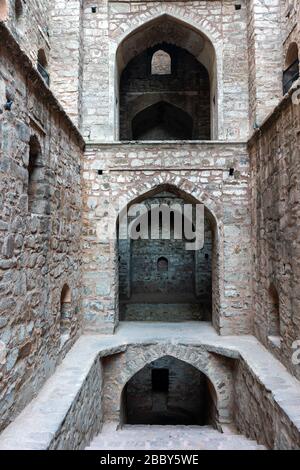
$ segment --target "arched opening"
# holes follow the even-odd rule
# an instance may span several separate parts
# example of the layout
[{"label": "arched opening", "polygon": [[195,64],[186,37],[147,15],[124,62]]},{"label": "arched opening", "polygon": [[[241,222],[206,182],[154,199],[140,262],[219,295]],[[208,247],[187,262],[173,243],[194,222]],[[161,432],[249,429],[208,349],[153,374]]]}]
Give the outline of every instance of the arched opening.
[{"label": "arched opening", "polygon": [[160,102],[144,109],[135,116],[132,121],[132,136],[133,140],[178,140],[191,139],[193,134],[193,121],[189,114],[174,106],[165,102]]},{"label": "arched opening", "polygon": [[8,15],[8,4],[7,0],[0,0],[0,21],[5,21],[7,19]]},{"label": "arched opening", "polygon": [[278,292],[274,284],[271,284],[268,291],[268,299],[269,321],[269,337],[273,338],[273,341],[280,343],[280,338],[281,334],[280,329],[280,301]]},{"label": "arched opening", "polygon": [[29,146],[28,180],[28,211],[32,213],[41,214],[50,214],[49,197],[49,189],[46,180],[46,172],[43,160],[40,144],[36,136],[33,135],[30,139]]},{"label": "arched opening", "polygon": [[72,309],[72,300],[71,291],[68,285],[66,284],[65,284],[62,289],[61,293],[60,304],[60,331],[61,335],[68,335],[70,331],[71,327]]},{"label": "arched opening", "polygon": [[217,425],[217,402],[215,390],[208,377],[192,365],[171,356],[165,356],[146,365],[129,380],[122,392],[120,413],[121,419],[121,424],[143,425]]},{"label": "arched opening", "polygon": [[[119,46],[116,53],[117,79],[115,90],[116,94],[116,114],[119,133],[116,137],[122,140],[132,140],[132,122],[134,117],[157,103],[164,102],[174,106],[188,115],[193,123],[192,134],[187,136],[188,139],[207,140],[217,137],[217,114],[218,103],[216,63],[216,56],[214,48],[210,40],[198,30],[184,22],[165,14],[148,22],[128,35]],[[141,133],[138,139],[142,140],[148,139],[147,133]],[[169,136],[167,135],[161,140],[167,140]]]},{"label": "arched opening", "polygon": [[39,49],[38,53],[37,62],[37,68],[40,74],[45,82],[49,87],[50,84],[50,77],[48,71],[48,63],[46,55],[44,49]]},{"label": "arched opening", "polygon": [[287,53],[285,63],[285,69],[283,73],[283,92],[284,94],[288,92],[292,85],[299,77],[299,56],[298,45],[294,42],[290,44]]},{"label": "arched opening", "polygon": [[[121,214],[118,221],[119,297],[118,302],[120,320],[132,321],[212,321],[213,311],[218,304],[217,272],[218,268],[217,230],[215,221],[211,213],[201,205],[204,213],[201,221],[196,219],[196,209],[198,201],[172,186],[162,185],[134,201]],[[188,226],[197,239],[204,238],[203,246],[190,249],[188,243],[191,238],[187,234]],[[192,212],[191,218],[185,217],[185,211],[188,206]],[[127,233],[123,232],[125,220],[130,228]]]},{"label": "arched opening", "polygon": [[151,66],[151,74],[154,75],[170,75],[172,72],[172,62],[170,54],[162,50],[157,50],[159,51],[154,52],[152,57]]}]

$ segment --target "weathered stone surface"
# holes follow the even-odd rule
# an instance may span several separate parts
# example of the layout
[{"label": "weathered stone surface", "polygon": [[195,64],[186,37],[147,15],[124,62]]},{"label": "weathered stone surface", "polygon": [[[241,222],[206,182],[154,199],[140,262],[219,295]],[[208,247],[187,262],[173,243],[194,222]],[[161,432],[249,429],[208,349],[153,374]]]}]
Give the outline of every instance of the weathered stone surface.
[{"label": "weathered stone surface", "polygon": [[[290,64],[290,50],[296,51],[294,67],[300,42],[300,9],[298,0],[233,0],[149,1],[29,0],[20,2],[0,1],[0,388],[1,430],[6,428],[0,439],[0,448],[63,449],[84,448],[100,430],[104,419],[120,419],[122,389],[132,376],[153,360],[165,361],[166,355],[185,361],[209,377],[216,390],[214,405],[215,427],[234,422],[241,433],[273,449],[299,449],[299,360],[300,312],[299,182],[300,88],[295,82],[287,95],[282,97],[282,73]],[[194,279],[181,272],[178,293],[191,293],[190,285],[210,296],[209,315],[184,316],[188,304],[162,304],[156,317],[151,302],[132,304],[127,318],[150,320],[167,312],[168,319],[211,318],[211,323],[122,324],[114,337],[101,334],[112,334],[120,322],[119,306],[122,293],[128,298],[132,284],[146,293],[145,275],[159,289],[154,275],[141,266],[130,276],[130,251],[120,261],[115,233],[119,210],[127,204],[165,189],[205,205],[212,225],[210,249],[211,261],[204,269],[190,260],[182,268],[196,272]],[[137,114],[141,112],[139,124],[147,127],[148,109],[162,110],[172,122],[170,104],[188,114],[187,125],[178,109],[176,133],[162,132],[160,125],[139,130],[136,138],[153,138],[155,142],[119,142],[119,136],[130,139]],[[169,51],[168,75],[162,76],[162,61],[152,77],[151,64],[156,49]],[[211,141],[161,141],[157,138],[175,137],[215,139]],[[64,361],[64,356],[80,334],[81,327],[100,336],[82,336]],[[191,130],[190,113],[193,118],[193,132],[182,133],[179,124]],[[140,261],[144,250],[139,246]]]},{"label": "weathered stone surface", "polygon": [[[0,137],[1,169],[0,176],[1,198],[0,265],[0,338],[2,346],[0,365],[1,382],[0,401],[2,430],[20,412],[54,370],[56,365],[72,344],[80,329],[81,316],[75,313],[80,304],[79,282],[80,222],[81,199],[80,192],[80,177],[78,169],[82,151],[82,142],[74,130],[72,124],[59,108],[51,106],[45,94],[45,85],[36,77],[30,79],[21,62],[23,54],[1,24],[1,45],[5,42],[6,48],[1,47],[0,76],[4,77],[7,99],[13,100],[12,108],[0,114]],[[28,170],[30,149],[29,140],[34,135],[39,140],[41,148],[39,175],[46,182],[42,190],[43,199],[28,209]],[[62,287],[67,282],[72,290],[72,317],[70,324],[68,341],[61,347],[61,311],[60,300]],[[34,41],[34,34],[40,35],[37,27],[41,24],[45,2],[36,11],[40,16],[40,20],[35,16],[31,23],[31,29],[19,42],[28,52],[29,42],[33,52],[37,45]],[[25,5],[27,13],[33,8],[32,1]],[[12,32],[19,41],[18,32],[12,24]],[[58,240],[56,250],[50,246],[53,240]]]}]

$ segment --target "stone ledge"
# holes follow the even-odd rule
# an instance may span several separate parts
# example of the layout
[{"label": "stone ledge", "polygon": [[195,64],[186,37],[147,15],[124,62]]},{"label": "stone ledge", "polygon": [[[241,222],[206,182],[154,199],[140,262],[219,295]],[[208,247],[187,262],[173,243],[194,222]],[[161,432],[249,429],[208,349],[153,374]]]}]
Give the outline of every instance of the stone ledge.
[{"label": "stone ledge", "polygon": [[46,383],[39,394],[3,432],[0,436],[0,450],[11,449],[51,449],[61,432],[61,428],[81,391],[91,369],[98,358],[124,352],[129,345],[153,345],[162,343],[205,347],[208,351],[244,361],[251,374],[266,390],[270,399],[289,423],[300,443],[300,409],[297,405],[300,401],[300,384],[259,342],[254,336],[219,336],[211,325],[205,322],[189,322],[176,324],[143,322],[122,322],[113,336],[91,335],[84,335],[80,337],[54,374]]},{"label": "stone ledge", "polygon": [[218,145],[216,146],[222,145],[222,146],[226,145],[231,146],[231,145],[238,146],[243,146],[247,145],[247,141],[236,141],[214,140],[169,140],[155,141],[147,140],[143,141],[141,140],[137,141],[133,140],[132,141],[86,141],[86,147],[90,147],[123,146],[164,146],[189,145],[194,146],[198,145],[202,146],[209,145],[207,146]]}]

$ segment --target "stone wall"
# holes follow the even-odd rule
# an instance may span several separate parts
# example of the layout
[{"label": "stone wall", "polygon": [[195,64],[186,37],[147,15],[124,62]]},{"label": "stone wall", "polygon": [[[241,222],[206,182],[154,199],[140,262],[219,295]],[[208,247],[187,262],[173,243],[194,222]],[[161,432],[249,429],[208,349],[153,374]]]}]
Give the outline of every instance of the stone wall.
[{"label": "stone wall", "polygon": [[[300,120],[300,105],[292,103],[291,97],[287,97],[276,111],[265,123],[261,129],[252,139],[249,146],[251,157],[253,215],[252,223],[253,229],[252,234],[254,254],[255,278],[254,286],[255,310],[254,324],[256,336],[300,379],[299,366],[292,365],[293,342],[300,339],[300,307],[299,284],[300,280],[299,257],[300,252],[299,233],[300,212],[299,207],[299,176],[300,172],[299,157],[300,142],[299,138]],[[276,344],[272,341],[270,329],[272,312],[269,299],[271,285],[276,289],[279,299],[278,314],[280,318],[279,337]],[[293,96],[299,95],[299,88]]]},{"label": "stone wall", "polygon": [[[234,421],[239,431],[248,437],[255,439],[258,443],[263,444],[271,449],[278,450],[298,450],[300,445],[299,431],[288,415],[284,414],[274,399],[272,393],[262,384],[243,360],[236,363],[234,375]],[[274,383],[278,382],[280,387],[280,377],[273,378]]]},{"label": "stone wall", "polygon": [[101,429],[103,417],[102,414],[102,373],[100,360],[97,358],[90,370],[84,382],[81,386],[79,393],[73,401],[71,406],[56,434],[49,445],[48,450],[82,450],[90,443],[92,439]]},{"label": "stone wall", "polygon": [[261,0],[247,0],[248,20],[248,42],[249,64],[249,88],[250,110],[250,134],[252,129],[262,124],[267,115],[271,112],[278,103],[282,96],[282,40],[280,8],[281,0],[273,0],[269,1]]},{"label": "stone wall", "polygon": [[51,2],[50,15],[51,56],[50,61],[51,88],[60,101],[64,109],[79,128],[81,127],[81,114],[82,104],[81,99],[82,95],[83,37],[82,20],[83,4],[82,0],[60,0]]},{"label": "stone wall", "polygon": [[[52,374],[59,359],[64,355],[79,333],[81,321],[80,298],[80,237],[81,221],[80,161],[84,144],[80,136],[38,74],[5,27],[0,26],[0,87],[1,91],[0,138],[1,151],[0,172],[1,194],[0,198],[1,208],[0,238],[1,256],[0,266],[1,270],[0,337],[2,351],[0,368],[1,380],[0,385],[1,429],[3,429],[38,391],[44,381]],[[38,204],[29,211],[28,202],[30,144],[33,138],[40,150],[36,171],[38,188],[34,195],[46,204]],[[67,336],[61,337],[61,292],[66,283],[71,289],[69,330]],[[4,109],[8,97],[12,104]]]},{"label": "stone wall", "polygon": [[284,69],[284,63],[287,51],[291,42],[296,42],[300,49],[300,11],[299,6],[297,0],[283,0],[281,3],[281,12],[282,30],[283,34],[282,35],[283,55],[282,60]]},{"label": "stone wall", "polygon": [[48,60],[50,56],[49,17],[50,10],[49,5],[50,4],[49,0],[32,0],[28,1],[22,0],[7,0],[8,8],[8,15],[6,19],[6,23],[12,33],[22,49],[30,59],[35,66],[36,64],[39,49],[43,49]]},{"label": "stone wall", "polygon": [[[249,176],[248,159],[245,146],[241,144],[212,144],[187,143],[183,146],[180,142],[172,144],[162,143],[155,144],[111,144],[87,147],[83,171],[83,191],[84,203],[83,230],[84,262],[83,266],[84,298],[83,302],[86,328],[91,331],[111,331],[118,322],[118,269],[117,248],[115,228],[119,211],[129,203],[167,185],[187,198],[203,203],[211,215],[215,233],[214,241],[213,276],[213,323],[221,334],[251,333],[252,324],[251,271],[250,237]],[[234,174],[230,176],[229,168],[234,168]]]}]

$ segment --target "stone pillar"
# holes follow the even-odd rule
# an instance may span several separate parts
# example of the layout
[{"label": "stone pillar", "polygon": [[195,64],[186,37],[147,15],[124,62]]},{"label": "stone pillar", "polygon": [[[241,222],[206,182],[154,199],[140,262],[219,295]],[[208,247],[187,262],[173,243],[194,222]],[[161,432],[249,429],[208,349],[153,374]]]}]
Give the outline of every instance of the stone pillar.
[{"label": "stone pillar", "polygon": [[51,5],[50,32],[51,40],[51,53],[50,66],[51,88],[74,123],[77,127],[81,128],[81,106],[82,72],[82,0],[61,0],[52,4]]},{"label": "stone pillar", "polygon": [[282,95],[282,59],[280,5],[280,0],[249,0],[248,5],[248,35],[249,67],[250,105],[250,129],[256,126],[260,126],[263,121],[278,103]]},{"label": "stone pillar", "polygon": [[110,104],[109,99],[109,56],[107,0],[95,0],[93,1],[87,0],[84,6],[84,17],[83,21],[84,29],[84,67],[83,90],[83,135],[87,142],[92,141],[98,141],[113,140],[113,130],[109,123],[109,108]]}]

